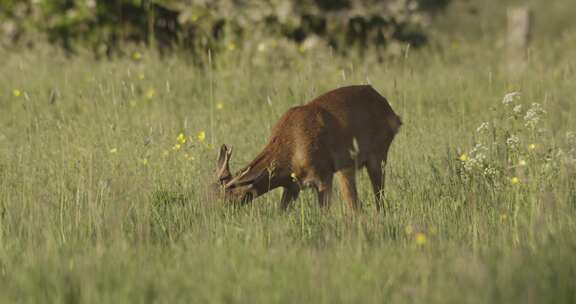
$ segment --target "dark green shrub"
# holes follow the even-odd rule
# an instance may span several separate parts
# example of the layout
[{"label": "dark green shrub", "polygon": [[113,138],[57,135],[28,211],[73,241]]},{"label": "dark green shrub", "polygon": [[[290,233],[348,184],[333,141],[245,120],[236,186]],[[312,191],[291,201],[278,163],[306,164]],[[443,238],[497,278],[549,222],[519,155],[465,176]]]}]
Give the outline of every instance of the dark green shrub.
[{"label": "dark green shrub", "polygon": [[16,1],[0,0],[0,25],[2,29],[3,44],[8,45],[31,43],[42,37],[72,53],[82,47],[92,49],[98,56],[122,53],[122,46],[129,44],[145,44],[160,49],[163,53],[176,47],[193,52],[204,52],[208,48],[214,51],[233,48],[247,42],[271,38],[286,39],[299,46],[312,47],[318,44],[305,43],[307,39],[314,39],[343,53],[355,48],[384,47],[392,41],[419,46],[426,42],[426,36],[422,24],[424,17],[445,7],[449,0],[268,0],[255,1],[223,0],[48,0],[41,1],[25,0]]}]

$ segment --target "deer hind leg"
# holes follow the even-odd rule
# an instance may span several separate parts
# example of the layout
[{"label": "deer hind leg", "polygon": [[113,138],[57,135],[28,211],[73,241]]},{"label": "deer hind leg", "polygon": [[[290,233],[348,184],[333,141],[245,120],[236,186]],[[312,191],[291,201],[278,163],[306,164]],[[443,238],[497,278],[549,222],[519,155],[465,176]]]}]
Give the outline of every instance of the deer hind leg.
[{"label": "deer hind leg", "polygon": [[358,197],[356,189],[355,176],[355,167],[347,167],[336,172],[336,178],[338,182],[341,193],[345,200],[348,204],[351,209],[355,210],[359,210],[361,206],[358,200]]},{"label": "deer hind leg", "polygon": [[374,192],[375,200],[376,207],[379,212],[383,209],[384,197],[385,175],[385,170],[383,170],[382,164],[385,164],[385,161],[380,159],[370,159],[367,163],[366,167],[372,186]]},{"label": "deer hind leg", "polygon": [[282,211],[286,211],[292,202],[297,199],[297,198],[299,194],[299,189],[297,188],[293,188],[285,187],[281,198],[280,204],[279,206]]}]

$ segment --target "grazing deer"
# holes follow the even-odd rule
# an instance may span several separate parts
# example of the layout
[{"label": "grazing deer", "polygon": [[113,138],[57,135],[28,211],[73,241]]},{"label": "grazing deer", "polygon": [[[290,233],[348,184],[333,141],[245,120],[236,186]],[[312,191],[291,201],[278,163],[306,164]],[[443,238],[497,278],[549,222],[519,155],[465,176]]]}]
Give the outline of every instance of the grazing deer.
[{"label": "grazing deer", "polygon": [[218,180],[213,187],[228,200],[246,203],[258,196],[278,187],[284,188],[279,208],[285,210],[297,198],[300,190],[310,186],[316,190],[320,207],[328,207],[330,203],[333,175],[337,179],[341,193],[350,207],[355,210],[360,208],[355,181],[355,170],[366,166],[372,184],[378,210],[381,208],[385,178],[384,169],[389,148],[401,125],[401,120],[394,112],[385,98],[369,85],[343,87],[329,92],[304,105],[291,108],[283,115],[273,128],[267,143],[257,157],[235,175],[231,174],[229,166],[232,151],[222,144],[218,158],[217,176]]}]

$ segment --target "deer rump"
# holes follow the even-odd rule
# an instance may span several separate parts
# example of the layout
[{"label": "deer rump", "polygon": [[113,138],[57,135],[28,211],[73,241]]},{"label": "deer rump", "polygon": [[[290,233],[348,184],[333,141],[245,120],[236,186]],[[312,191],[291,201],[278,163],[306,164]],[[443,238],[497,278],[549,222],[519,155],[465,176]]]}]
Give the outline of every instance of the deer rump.
[{"label": "deer rump", "polygon": [[389,148],[402,123],[385,98],[370,86],[350,86],[337,89],[324,94],[304,105],[291,108],[282,116],[272,129],[268,142],[259,154],[245,167],[232,176],[228,166],[232,151],[222,144],[218,159],[217,180],[212,187],[228,201],[245,203],[273,189],[280,187],[284,188],[280,208],[287,209],[292,201],[296,199],[301,189],[310,187],[316,190],[320,206],[327,207],[330,203],[333,177],[336,177],[341,192],[346,202],[354,209],[360,208],[355,185],[355,170],[365,167],[369,174],[378,208],[380,210],[383,194],[385,175],[384,166],[386,162]]}]

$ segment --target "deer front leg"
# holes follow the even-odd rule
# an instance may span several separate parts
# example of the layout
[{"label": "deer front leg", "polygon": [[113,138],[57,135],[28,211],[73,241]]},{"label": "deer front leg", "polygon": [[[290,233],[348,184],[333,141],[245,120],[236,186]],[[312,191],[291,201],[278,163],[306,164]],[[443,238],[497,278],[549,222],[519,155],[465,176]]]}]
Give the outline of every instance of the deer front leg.
[{"label": "deer front leg", "polygon": [[297,199],[297,198],[299,194],[299,189],[295,187],[284,187],[282,197],[280,202],[280,206],[279,206],[282,211],[286,211],[291,203],[292,202]]},{"label": "deer front leg", "polygon": [[360,209],[360,203],[359,203],[356,189],[355,176],[355,167],[349,167],[340,170],[335,173],[339,186],[342,195],[348,204],[350,208],[356,211]]},{"label": "deer front leg", "polygon": [[332,190],[332,175],[329,176],[331,177],[325,178],[325,180],[318,183],[315,188],[316,189],[319,206],[324,209],[328,209],[330,207]]}]

